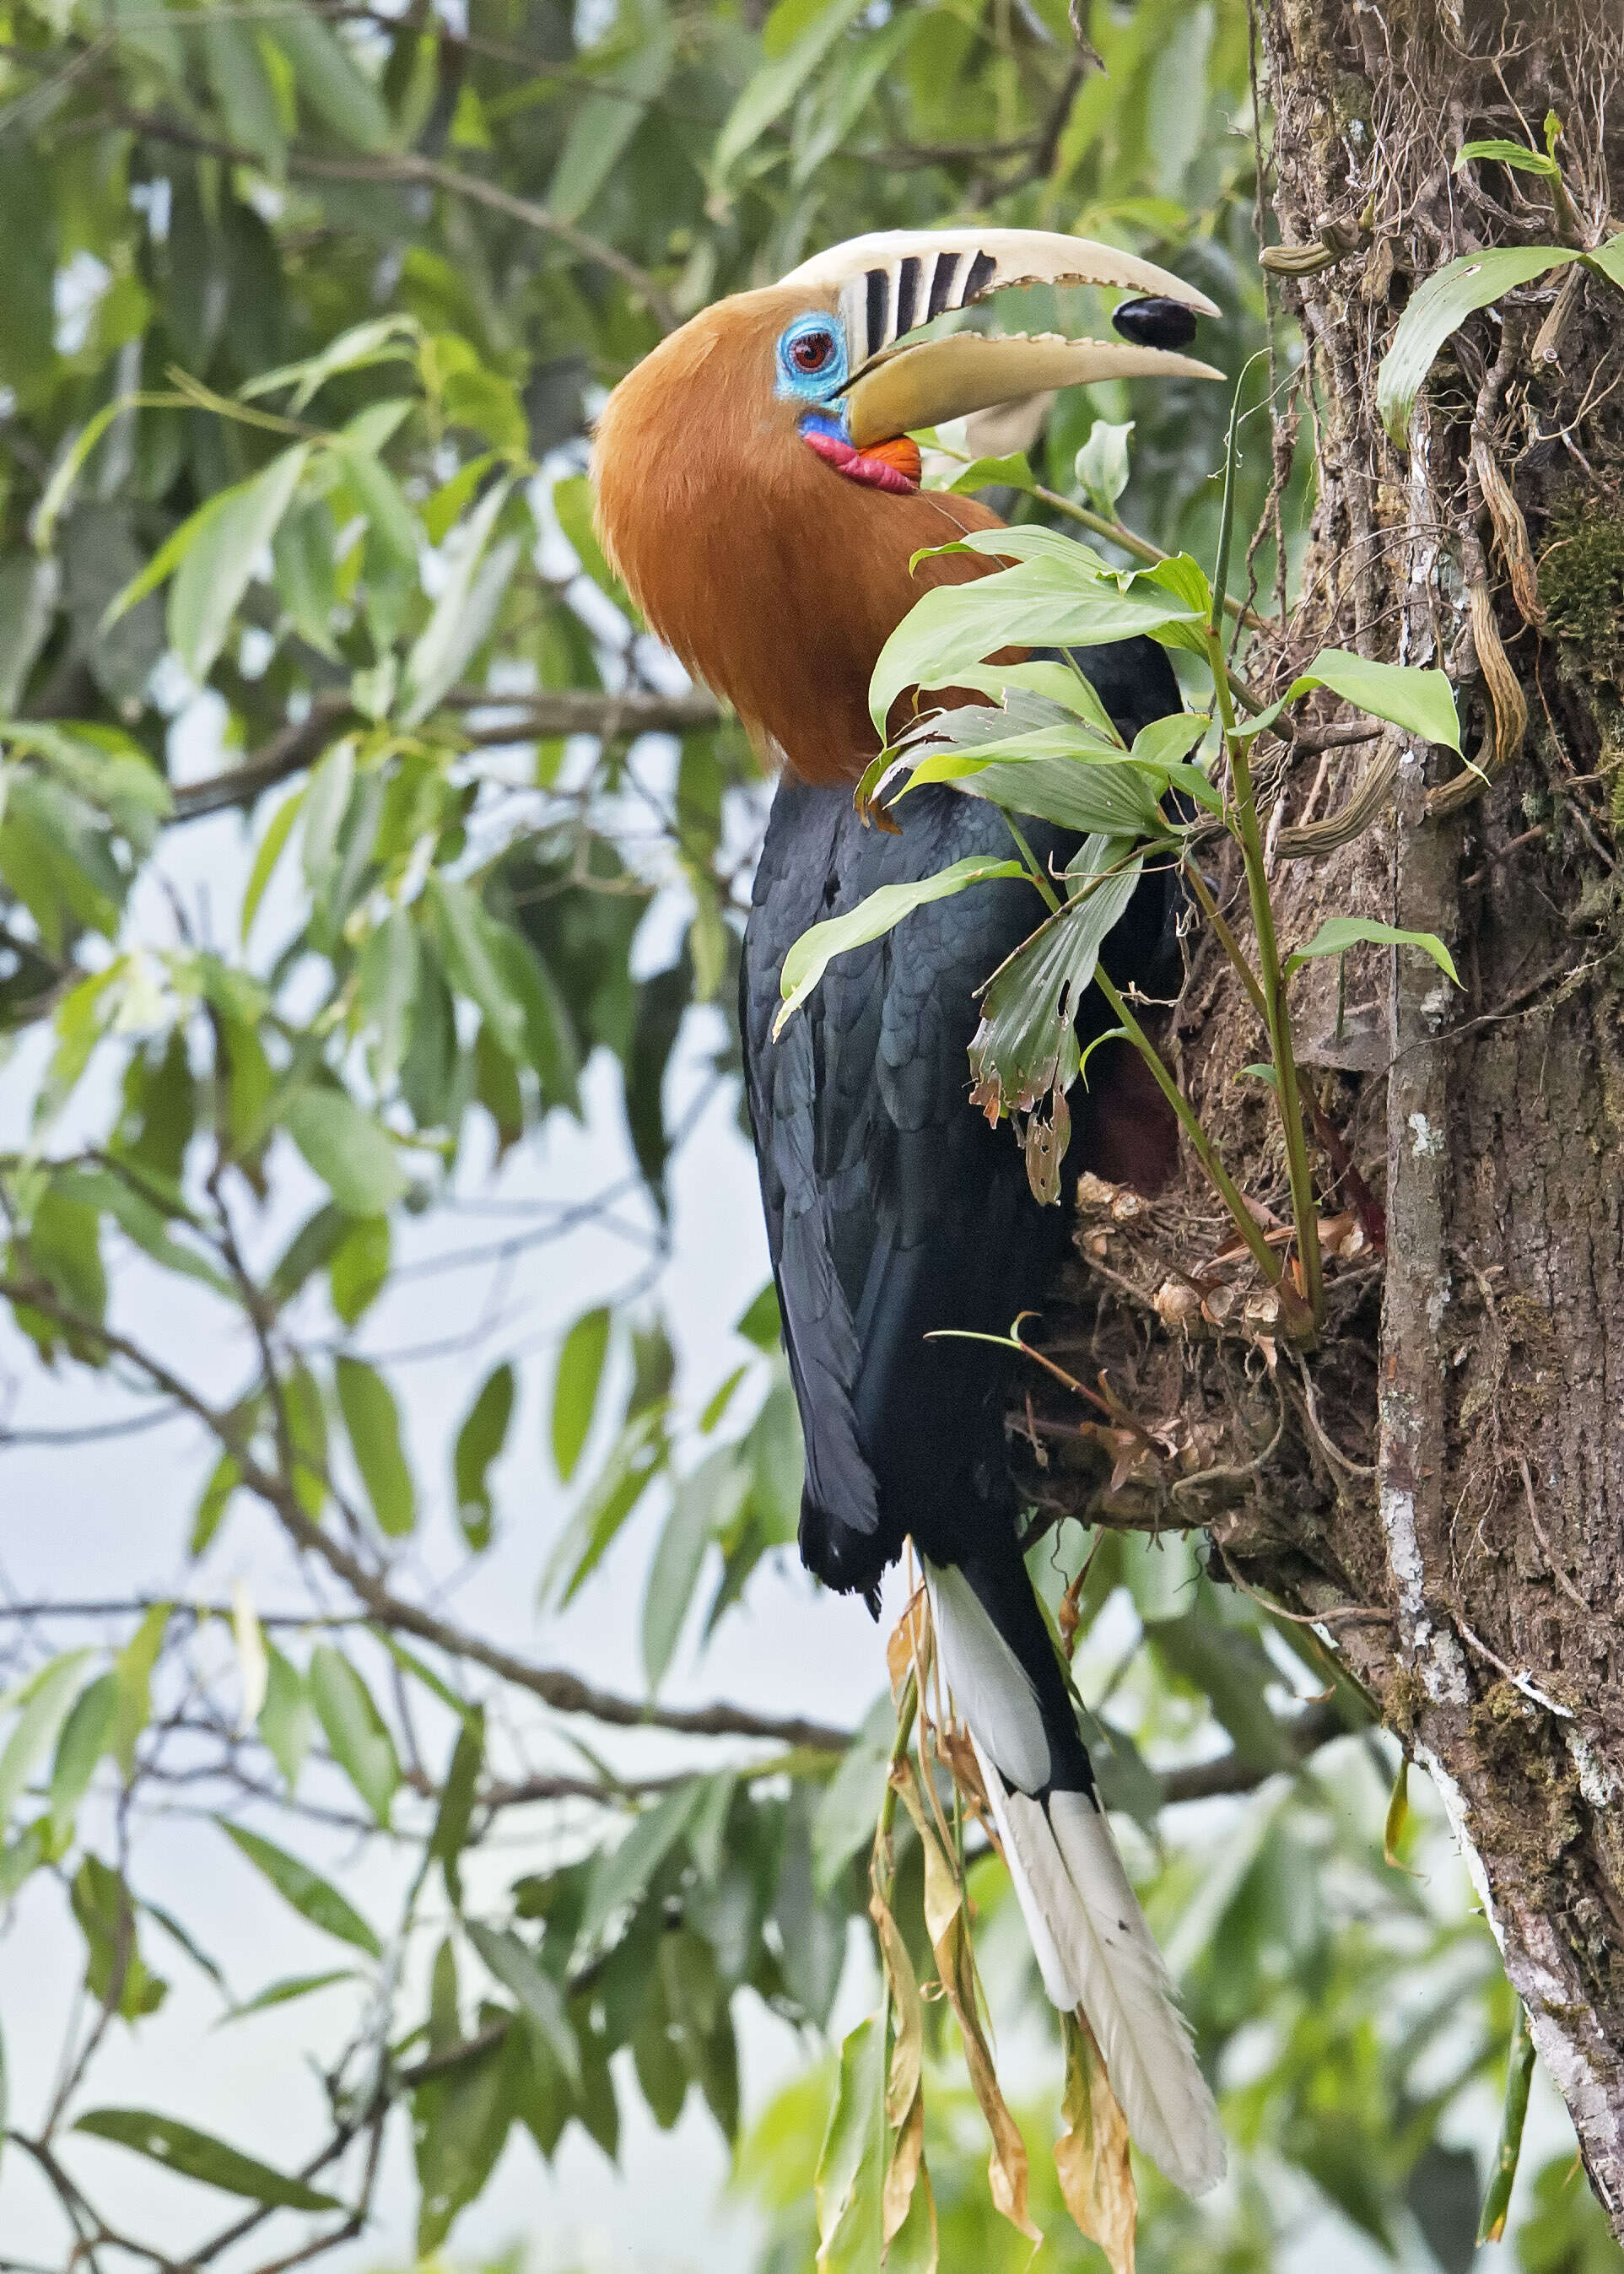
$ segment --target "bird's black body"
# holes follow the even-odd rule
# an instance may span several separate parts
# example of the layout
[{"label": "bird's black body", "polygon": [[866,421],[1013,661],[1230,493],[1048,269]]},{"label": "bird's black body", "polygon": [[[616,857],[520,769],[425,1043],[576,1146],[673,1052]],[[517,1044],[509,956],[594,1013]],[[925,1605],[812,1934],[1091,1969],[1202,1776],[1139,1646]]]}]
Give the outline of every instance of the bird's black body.
[{"label": "bird's black body", "polygon": [[[852,909],[881,885],[921,878],[972,854],[1009,857],[1012,843],[1002,813],[988,802],[936,786],[909,794],[899,837],[862,825],[847,787],[813,788],[786,776],[775,798],[755,886],[740,986],[744,1058],[771,1249],[808,1459],[799,1540],[804,1562],[830,1586],[877,1599],[878,1580],[909,1534],[933,1564],[959,1567],[1037,1688],[1057,1786],[1086,1790],[1093,1781],[1016,1542],[1016,1502],[1003,1440],[1006,1372],[986,1344],[926,1337],[943,1328],[1003,1336],[1018,1313],[1040,1306],[1066,1243],[1070,1210],[1036,1203],[1019,1144],[970,1106],[967,1049],[980,1016],[974,993],[1035,925],[1032,888],[1019,879],[990,881],[916,910],[891,935],[836,958],[809,1003],[772,1042],[784,955],[811,924]],[[1093,650],[1080,659],[1125,737],[1180,704],[1164,651],[1141,640]],[[1165,950],[1169,887],[1159,878],[1143,885],[1108,945],[1106,960],[1119,982],[1149,977]],[[1028,838],[1039,860],[1064,865],[1077,840],[1034,823]],[[1070,1180],[1091,1164],[1084,1113],[1066,1165]],[[1081,1014],[1098,1034],[1109,1020],[1096,993]]]}]

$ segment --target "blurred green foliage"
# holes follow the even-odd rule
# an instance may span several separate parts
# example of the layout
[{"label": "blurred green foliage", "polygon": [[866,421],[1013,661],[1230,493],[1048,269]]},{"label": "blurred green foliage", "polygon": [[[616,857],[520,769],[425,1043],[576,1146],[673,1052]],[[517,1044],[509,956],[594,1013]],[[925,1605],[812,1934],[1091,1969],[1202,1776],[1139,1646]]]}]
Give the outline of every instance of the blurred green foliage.
[{"label": "blurred green foliage", "polygon": [[[522,1788],[497,1725],[514,1703],[593,1713],[602,1700],[536,1689],[466,1632],[405,1615],[402,1559],[441,1577],[510,1525],[498,1471],[534,1353],[495,1339],[434,1472],[414,1472],[394,1368],[362,1346],[404,1234],[557,1117],[585,1118],[583,1073],[611,1075],[658,1255],[678,1146],[664,1079],[680,1040],[727,1082],[733,1046],[689,1011],[729,999],[763,791],[742,734],[688,697],[635,621],[590,537],[583,472],[591,410],[673,320],[858,230],[974,216],[1105,235],[1188,274],[1228,311],[1203,350],[1233,373],[1264,342],[1244,8],[1160,0],[1084,11],[1102,70],[1079,58],[1063,0],[694,2],[477,0],[450,8],[11,0],[0,62],[0,1024],[8,1050],[3,1291],[34,1360],[187,1405],[207,1443],[207,1480],[154,1562],[257,1526],[322,1558],[341,1609],[320,1638],[159,1601],[64,1651],[47,1620],[7,1640],[0,1894],[56,1871],[84,1939],[89,2004],[133,2028],[165,1999],[164,1964],[223,1971],[144,1895],[141,1832],[171,1770],[179,1698],[197,1702],[192,1796],[222,1819],[268,1793],[270,1836],[232,1824],[237,1855],[312,1931],[312,1970],[222,2007],[235,2022],[318,1994],[352,2002],[318,2188],[365,2213],[384,2127],[410,2124],[425,2255],[440,2250],[517,2127],[547,2157],[572,2125],[614,2155],[628,2095],[665,2126],[693,2099],[733,2139],[774,2270],[808,2264],[808,2196],[829,2080],[816,2066],[769,2110],[740,2112],[739,2031],[753,2006],[821,2033],[853,1956],[891,1715],[883,1698],[844,1754],[811,1732],[646,1790],[593,1747],[557,1828],[497,1893],[470,1865]],[[1298,1769],[1290,1727],[1327,1676],[1256,1608],[1201,1578],[1186,1547],[1105,1540],[1090,1575],[1079,1664],[1114,1800],[1141,1823],[1135,1864],[1222,2090],[1237,2176],[1199,2210],[1147,2181],[1147,2267],[1272,2269],[1350,2235],[1398,2263],[1466,2263],[1511,2016],[1490,1940],[1421,1827],[1425,1882],[1382,1864],[1387,1753],[1354,1733]],[[583,1290],[544,1390],[570,1520],[537,1555],[548,1605],[568,1601],[634,1523],[651,1541],[632,1701],[658,1690],[691,1609],[707,1639],[794,1534],[801,1457],[770,1295],[741,1319],[733,1374],[682,1402],[655,1269]],[[1099,496],[1164,547],[1213,553],[1224,391],[1106,387],[1060,400],[1033,460],[1055,488]],[[102,2110],[102,2133],[249,2200],[244,2268],[348,2226],[307,2210],[274,2141],[259,2163],[188,2124]],[[993,2223],[963,2088],[939,2056],[929,2102],[945,2265],[1025,2264],[1025,2245]],[[1053,2127],[1057,2059],[1004,1894],[986,1864],[975,1882],[1034,2139]],[[1598,2274],[1619,2257],[1560,2158],[1520,2200],[1512,2231],[1530,2274]],[[322,1811],[410,1860],[387,1926],[311,1861]],[[179,919],[163,878],[171,833],[225,808],[244,817],[204,927]],[[1163,1818],[1162,1769],[1227,1746],[1251,1796]],[[1098,326],[1088,296],[1031,293],[1008,322]],[[209,1337],[252,1354],[228,1404],[193,1370]],[[1089,2262],[1061,2217],[1034,2156],[1050,2263]],[[1263,527],[1269,454],[1247,442],[1240,526]],[[306,1171],[319,1197],[266,1261],[267,1231]],[[921,1957],[917,1858],[902,1841],[898,1912]],[[94,2059],[37,2145],[97,2111]],[[187,2263],[213,2263],[244,2212],[240,2199]],[[1297,538],[1310,472],[1299,454],[1284,525]],[[1266,595],[1275,571],[1267,529],[1252,566]]]}]

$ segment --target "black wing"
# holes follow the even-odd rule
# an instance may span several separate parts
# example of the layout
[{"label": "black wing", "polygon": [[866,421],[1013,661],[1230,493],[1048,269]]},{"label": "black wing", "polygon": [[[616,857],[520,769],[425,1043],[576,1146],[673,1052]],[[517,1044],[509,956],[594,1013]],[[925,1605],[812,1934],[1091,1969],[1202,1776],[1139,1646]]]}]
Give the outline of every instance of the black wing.
[{"label": "black wing", "polygon": [[[1002,1442],[1002,1370],[974,1344],[926,1339],[940,1330],[1003,1335],[1017,1312],[1040,1299],[1065,1243],[1067,1214],[1033,1201],[1019,1147],[968,1108],[968,1046],[978,1020],[974,992],[1032,930],[1041,913],[1027,884],[994,880],[918,909],[884,937],[836,959],[808,1005],[771,1041],[783,956],[811,923],[852,909],[881,885],[919,879],[973,854],[1010,858],[1012,842],[999,810],[945,788],[921,788],[907,798],[900,837],[861,826],[846,788],[816,789],[786,777],[776,796],[756,883],[740,980],[744,1061],[771,1250],[808,1458],[801,1533],[803,1559],[830,1585],[871,1592],[910,1532],[929,1553],[951,1555],[1009,1495]],[[1106,696],[1128,732],[1177,703],[1163,655],[1152,648],[1126,702]],[[1069,857],[1072,842],[1036,825],[1029,832],[1041,859]],[[1160,913],[1134,909],[1130,929],[1159,931]],[[1109,666],[1114,649],[1082,659]]]}]

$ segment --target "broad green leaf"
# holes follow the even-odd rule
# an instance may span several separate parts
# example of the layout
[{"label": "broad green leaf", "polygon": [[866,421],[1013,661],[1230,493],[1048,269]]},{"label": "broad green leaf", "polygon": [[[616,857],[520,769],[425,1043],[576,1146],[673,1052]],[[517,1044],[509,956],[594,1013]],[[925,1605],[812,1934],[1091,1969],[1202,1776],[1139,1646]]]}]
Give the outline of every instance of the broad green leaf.
[{"label": "broad green leaf", "polygon": [[[416,575],[420,533],[418,525],[396,478],[378,455],[387,435],[377,436],[353,423],[334,440],[333,449],[367,520],[371,539],[375,540],[385,561]],[[417,407],[410,403],[374,406],[375,410],[393,414],[397,408],[406,412]],[[376,420],[374,431],[386,422]]]},{"label": "broad green leaf", "polygon": [[79,1693],[64,1723],[56,1744],[50,1782],[50,1813],[54,1838],[64,1841],[71,1831],[79,1806],[88,1788],[96,1766],[111,1746],[118,1693],[117,1678],[110,1672],[102,1675]]},{"label": "broad green leaf", "polygon": [[863,0],[821,0],[821,5],[799,7],[794,19],[805,26],[789,45],[775,53],[771,24],[788,20],[789,8],[780,5],[768,26],[769,58],[747,84],[711,147],[710,166],[717,182],[722,183],[793,101],[834,42],[862,9]]},{"label": "broad green leaf", "polygon": [[1332,917],[1321,924],[1312,941],[1289,956],[1284,968],[1288,976],[1312,958],[1344,954],[1350,947],[1362,943],[1414,947],[1429,955],[1455,985],[1460,985],[1457,969],[1447,948],[1434,934],[1401,930],[1370,920],[1350,917]]},{"label": "broad green leaf", "polygon": [[483,2190],[501,2150],[515,2113],[514,2057],[508,2042],[481,2046],[421,2085],[412,2097],[412,2132],[420,2194],[416,2240],[417,2261],[430,2263],[460,2210]]},{"label": "broad green leaf", "polygon": [[134,1773],[136,1741],[151,1717],[150,1680],[165,1638],[174,1607],[161,1601],[148,1608],[132,1638],[115,1660],[114,1671],[118,1689],[112,1746],[126,1781]]},{"label": "broad green leaf", "polygon": [[1114,516],[1117,501],[1126,486],[1130,477],[1129,440],[1134,430],[1134,421],[1117,424],[1096,418],[1084,444],[1075,456],[1075,478],[1098,512],[1108,517]]},{"label": "broad green leaf", "polygon": [[579,2082],[581,2073],[579,2047],[557,1984],[543,1970],[519,1936],[510,1929],[495,1929],[481,1922],[470,1920],[467,1925],[469,1939],[491,1973],[516,1999],[526,2019],[542,2038],[553,2059],[573,2082]]},{"label": "broad green leaf", "polygon": [[71,1908],[86,1945],[86,1987],[91,1997],[132,2022],[158,2009],[167,1995],[168,1983],[148,1969],[139,1948],[135,1907],[122,1876],[93,1854],[86,1854],[73,1878],[71,1894]]},{"label": "broad green leaf", "polygon": [[781,1007],[773,1024],[775,1040],[795,1012],[811,997],[832,958],[883,936],[920,907],[988,881],[1026,877],[1023,863],[972,855],[925,879],[880,887],[848,914],[813,926],[796,941],[786,955],[780,975]]},{"label": "broad green leaf", "polygon": [[570,475],[555,482],[551,492],[551,504],[562,532],[576,554],[583,572],[625,613],[636,617],[635,605],[604,554],[593,525],[591,487],[585,475]]},{"label": "broad green leaf", "polygon": [[818,1801],[811,1823],[811,1850],[815,1888],[820,1896],[829,1895],[852,1856],[873,1840],[888,1777],[889,1758],[896,1730],[896,1712],[889,1692],[881,1693]]},{"label": "broad green leaf", "polygon": [[4,1831],[36,1766],[55,1743],[78,1694],[91,1652],[81,1650],[64,1653],[50,1662],[33,1681],[0,1756],[0,1832]]},{"label": "broad green leaf", "polygon": [[1493,138],[1469,141],[1462,147],[1454,167],[1458,173],[1470,162],[1493,161],[1553,180],[1560,180],[1562,169],[1553,156],[1515,141]]},{"label": "broad green leaf", "polygon": [[380,1124],[342,1090],[313,1088],[296,1091],[284,1101],[279,1118],[310,1166],[326,1184],[338,1207],[353,1216],[366,1218],[384,1214],[403,1196],[410,1184],[395,1147]]},{"label": "broad green leaf", "polygon": [[328,1258],[329,1289],[335,1311],[346,1326],[354,1326],[375,1300],[387,1281],[390,1264],[391,1245],[388,1218],[379,1216],[341,1219],[342,1232]]},{"label": "broad green leaf", "polygon": [[883,2014],[869,2016],[848,2034],[842,2044],[836,2093],[817,2165],[815,2189],[819,2240],[816,2274],[872,2274],[883,2256],[882,2194],[886,2148],[884,2106],[886,2035]]},{"label": "broad green leaf", "polygon": [[[408,727],[425,719],[453,686],[489,632],[508,577],[518,557],[517,540],[509,540],[485,564],[486,546],[513,486],[511,476],[494,481],[459,532],[459,543],[448,574],[425,627],[408,654],[401,682],[400,717]],[[494,578],[485,576],[485,566],[500,571]]]},{"label": "broad green leaf", "polygon": [[342,2209],[338,2200],[271,2167],[186,2123],[139,2110],[110,2108],[90,2111],[76,2120],[75,2132],[112,2142],[156,2161],[176,2174],[267,2205],[308,2212]]},{"label": "broad green leaf", "polygon": [[664,1677],[682,1630],[708,1544],[730,1526],[741,1509],[751,1480],[734,1447],[719,1448],[673,1487],[672,1503],[650,1568],[642,1615],[642,1647],[645,1681],[652,1696]]},{"label": "broad green leaf", "polygon": [[563,1608],[572,1600],[603,1558],[668,1457],[669,1446],[665,1429],[665,1401],[662,1397],[632,1416],[623,1427],[599,1473],[577,1508],[549,1559],[543,1578],[542,1597]]},{"label": "broad green leaf", "polygon": [[390,139],[390,119],[374,85],[363,72],[338,34],[312,11],[297,4],[281,8],[267,25],[267,33],[290,62],[301,100],[321,123],[351,147],[373,154],[386,151]]},{"label": "broad green leaf", "polygon": [[241,1468],[235,1456],[222,1452],[215,1465],[198,1500],[188,1544],[188,1553],[194,1560],[203,1555],[213,1541],[233,1495],[241,1482]]},{"label": "broad green leaf", "polygon": [[433,876],[425,888],[425,900],[434,914],[436,934],[447,975],[455,988],[477,1004],[508,1057],[517,1059],[524,1050],[525,1008],[509,989],[505,969],[494,944],[495,928],[470,887],[458,880]]},{"label": "broad green leaf", "polygon": [[1377,374],[1377,404],[1387,432],[1396,443],[1404,444],[1416,398],[1441,347],[1470,314],[1558,266],[1564,266],[1580,257],[1576,250],[1552,245],[1496,247],[1458,258],[1424,280],[1410,297]]},{"label": "broad green leaf", "polygon": [[870,714],[883,736],[891,706],[907,689],[950,685],[961,666],[978,664],[1004,647],[1087,647],[1153,632],[1170,623],[1196,622],[1199,613],[1169,592],[1154,591],[1143,579],[1124,592],[1115,581],[1090,574],[1085,562],[1033,558],[967,584],[939,587],[926,593],[889,637],[876,664],[869,689]]},{"label": "broad green leaf", "polygon": [[[441,1793],[428,1852],[440,1864],[447,1889],[455,1906],[460,1910],[462,1900],[458,1863],[469,1835],[485,1759],[485,1721],[482,1708],[462,1714]],[[413,1670],[425,1675],[428,1670],[417,1664]]]},{"label": "broad green leaf", "polygon": [[400,1766],[394,1742],[359,1673],[342,1653],[331,1645],[320,1645],[312,1652],[308,1679],[312,1702],[331,1751],[381,1827],[388,1827],[392,1801],[400,1783]]},{"label": "broad green leaf", "polygon": [[578,220],[613,174],[633,135],[643,123],[647,106],[664,88],[676,56],[675,26],[662,10],[650,12],[638,26],[635,41],[625,60],[576,107],[547,191],[547,208],[563,222]]},{"label": "broad green leaf", "polygon": [[282,117],[255,24],[210,13],[203,16],[197,28],[209,81],[218,101],[229,140],[259,157],[273,177],[281,178],[285,149]]},{"label": "broad green leaf", "polygon": [[475,1552],[483,1552],[491,1543],[493,1515],[488,1472],[504,1448],[515,1404],[516,1385],[513,1364],[505,1360],[493,1368],[482,1385],[460,1428],[455,1444],[453,1467],[456,1511],[465,1540]]},{"label": "broad green leaf", "polygon": [[551,1443],[554,1465],[560,1478],[567,1483],[573,1478],[595,1416],[609,1339],[610,1313],[599,1306],[583,1314],[572,1325],[561,1345],[555,1378],[551,1423]]},{"label": "broad green leaf", "polygon": [[929,753],[914,768],[898,801],[912,790],[934,782],[951,782],[967,794],[983,798],[1006,810],[1034,816],[1068,829],[1111,836],[1162,834],[1165,826],[1158,804],[1169,779],[1166,769],[1146,770],[1126,756],[1086,742],[1069,726],[1040,730],[978,748]]},{"label": "broad green leaf", "polygon": [[180,559],[169,599],[168,628],[170,643],[193,682],[202,685],[224,644],[239,603],[297,489],[310,456],[310,446],[300,443],[280,454],[254,478],[218,494],[199,517],[193,538]]},{"label": "broad green leaf", "polygon": [[295,1789],[315,1728],[315,1716],[304,1679],[289,1660],[273,1645],[267,1646],[267,1691],[257,1718],[258,1731],[281,1772],[290,1793]]},{"label": "broad green leaf", "polygon": [[591,1869],[579,1938],[581,1945],[592,1945],[623,1907],[639,1901],[659,1866],[686,1833],[706,1793],[706,1779],[695,1778],[682,1783],[639,1814],[624,1837],[614,1846],[600,1851]]},{"label": "broad green leaf", "polygon": [[1460,751],[1460,727],[1452,687],[1442,671],[1376,662],[1350,651],[1321,649],[1304,673],[1293,682],[1283,700],[1289,703],[1318,688],[1326,687],[1372,716],[1385,719],[1426,740]]},{"label": "broad green leaf", "polygon": [[1583,256],[1587,266],[1603,275],[1624,290],[1624,230],[1620,230],[1607,238],[1599,245]]},{"label": "broad green leaf", "polygon": [[1126,910],[1139,881],[1142,862],[1124,842],[1094,838],[1086,872],[1094,880],[1086,896],[1072,899],[1006,961],[984,989],[981,1022],[970,1046],[970,1066],[976,1086],[971,1096],[988,1114],[1029,1111],[1058,1083],[1064,1092],[1076,1072],[1075,1017],[1093,978],[1104,939]]},{"label": "broad green leaf", "polygon": [[1007,487],[1026,494],[1034,494],[1037,485],[1024,451],[1003,456],[982,456],[969,462],[947,486],[950,493],[968,495],[986,487]]},{"label": "broad green leaf", "polygon": [[775,1284],[769,1279],[734,1324],[733,1331],[766,1353],[778,1349],[782,1333],[782,1321]]},{"label": "broad green leaf", "polygon": [[379,1527],[391,1539],[409,1535],[416,1521],[415,1493],[410,1472],[402,1446],[399,1415],[394,1395],[381,1375],[365,1360],[342,1353],[335,1359],[335,1388],[352,1450]]},{"label": "broad green leaf", "polygon": [[1035,522],[1016,525],[974,529],[944,545],[923,548],[912,557],[911,568],[916,569],[920,561],[940,554],[971,553],[996,559],[1001,562],[1047,560],[1064,568],[1116,582],[1117,574],[1092,546],[1065,532]]},{"label": "broad green leaf", "polygon": [[337,1889],[302,1861],[242,1826],[224,1821],[221,1827],[249,1862],[254,1864],[288,1903],[311,1924],[378,1959],[383,1947],[373,1931]]}]

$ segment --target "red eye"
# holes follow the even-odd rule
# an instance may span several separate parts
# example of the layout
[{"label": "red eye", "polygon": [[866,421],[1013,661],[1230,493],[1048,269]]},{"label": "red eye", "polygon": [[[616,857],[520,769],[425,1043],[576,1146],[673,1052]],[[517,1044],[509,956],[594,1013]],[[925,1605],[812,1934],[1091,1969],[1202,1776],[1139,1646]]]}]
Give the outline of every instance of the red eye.
[{"label": "red eye", "polygon": [[833,345],[828,334],[815,331],[802,335],[793,343],[790,352],[796,367],[805,373],[813,373],[823,368],[830,359]]}]

